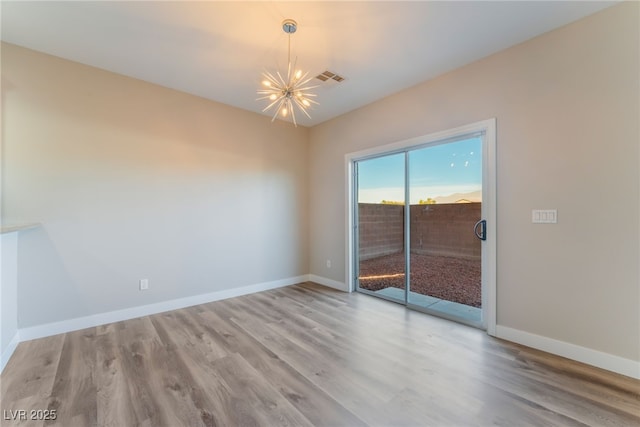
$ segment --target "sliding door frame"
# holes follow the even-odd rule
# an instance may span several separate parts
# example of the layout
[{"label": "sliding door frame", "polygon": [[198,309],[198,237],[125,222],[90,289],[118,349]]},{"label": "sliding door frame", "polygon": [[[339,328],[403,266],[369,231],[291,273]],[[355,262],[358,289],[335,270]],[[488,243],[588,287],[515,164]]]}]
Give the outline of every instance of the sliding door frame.
[{"label": "sliding door frame", "polygon": [[[482,326],[489,335],[496,336],[497,295],[496,288],[496,212],[497,208],[496,197],[496,119],[494,118],[450,129],[351,153],[345,154],[346,195],[345,199],[346,213],[346,244],[345,252],[347,259],[345,260],[346,272],[345,282],[350,292],[355,291],[358,273],[357,256],[358,241],[357,236],[358,219],[355,204],[357,197],[357,178],[354,172],[358,161],[390,154],[404,152],[440,142],[478,133],[484,134],[483,144],[482,191],[483,196],[481,217],[487,221],[487,240],[482,242]],[[405,192],[409,191],[407,183],[405,183]],[[404,155],[407,163],[408,156]]]}]

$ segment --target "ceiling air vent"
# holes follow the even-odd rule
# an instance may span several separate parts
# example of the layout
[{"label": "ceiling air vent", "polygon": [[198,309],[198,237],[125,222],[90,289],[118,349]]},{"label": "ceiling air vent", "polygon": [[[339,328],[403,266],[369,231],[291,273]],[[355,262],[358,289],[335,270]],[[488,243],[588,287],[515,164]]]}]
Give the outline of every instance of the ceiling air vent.
[{"label": "ceiling air vent", "polygon": [[332,80],[337,82],[341,82],[346,79],[345,78],[333,72],[327,70],[316,76],[317,79],[326,82],[330,80]]}]

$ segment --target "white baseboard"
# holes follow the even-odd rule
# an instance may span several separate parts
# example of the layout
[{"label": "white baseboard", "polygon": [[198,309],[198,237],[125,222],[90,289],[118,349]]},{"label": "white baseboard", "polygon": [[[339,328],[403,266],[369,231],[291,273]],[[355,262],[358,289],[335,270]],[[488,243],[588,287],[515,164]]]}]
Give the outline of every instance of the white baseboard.
[{"label": "white baseboard", "polygon": [[224,290],[166,301],[93,315],[19,329],[20,342],[59,334],[121,321],[160,313],[206,303],[273,289],[308,281],[308,274],[274,281],[255,284],[242,287]]},{"label": "white baseboard", "polygon": [[630,377],[640,380],[640,361],[635,361],[573,344],[534,334],[498,325],[496,328],[496,337],[554,354]]},{"label": "white baseboard", "polygon": [[319,284],[325,286],[333,288],[345,292],[350,292],[346,284],[342,282],[337,281],[320,276],[312,274],[308,274],[308,280]]},{"label": "white baseboard", "polygon": [[17,330],[15,334],[9,343],[7,347],[0,355],[0,374],[1,374],[10,358],[16,349],[20,341],[19,333]]}]

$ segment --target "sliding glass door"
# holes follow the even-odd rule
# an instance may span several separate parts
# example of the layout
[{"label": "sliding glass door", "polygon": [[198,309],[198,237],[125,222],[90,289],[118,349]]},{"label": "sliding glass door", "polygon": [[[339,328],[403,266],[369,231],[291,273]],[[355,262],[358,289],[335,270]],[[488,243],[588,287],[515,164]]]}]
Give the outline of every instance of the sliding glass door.
[{"label": "sliding glass door", "polygon": [[357,180],[356,203],[358,239],[358,248],[357,260],[359,289],[383,298],[405,303],[405,218],[404,202],[405,196],[405,153],[397,153],[364,160],[357,162]]},{"label": "sliding glass door", "polygon": [[482,326],[482,241],[485,237],[486,224],[482,219],[483,161],[483,135],[476,133],[354,160],[353,164],[355,241],[356,290],[405,305],[412,308],[476,326]]},{"label": "sliding glass door", "polygon": [[482,202],[482,137],[478,136],[433,145],[407,152],[410,202],[409,253],[411,275],[409,283],[408,304],[445,317],[478,325],[481,321],[481,241],[475,234],[477,222],[481,220]]}]

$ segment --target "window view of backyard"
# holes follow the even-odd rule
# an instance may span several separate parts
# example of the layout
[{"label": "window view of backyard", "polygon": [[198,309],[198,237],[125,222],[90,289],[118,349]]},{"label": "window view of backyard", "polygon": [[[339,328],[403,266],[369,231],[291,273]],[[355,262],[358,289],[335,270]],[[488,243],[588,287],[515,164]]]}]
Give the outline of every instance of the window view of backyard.
[{"label": "window view of backyard", "polygon": [[[408,246],[410,273],[408,303],[429,307],[439,301],[477,308],[481,308],[481,243],[474,233],[474,225],[481,219],[482,177],[481,138],[472,138],[409,151],[407,161],[403,152],[358,162],[358,235],[359,287],[404,303],[406,250]],[[405,163],[408,167],[409,233],[405,238]]]}]

